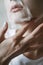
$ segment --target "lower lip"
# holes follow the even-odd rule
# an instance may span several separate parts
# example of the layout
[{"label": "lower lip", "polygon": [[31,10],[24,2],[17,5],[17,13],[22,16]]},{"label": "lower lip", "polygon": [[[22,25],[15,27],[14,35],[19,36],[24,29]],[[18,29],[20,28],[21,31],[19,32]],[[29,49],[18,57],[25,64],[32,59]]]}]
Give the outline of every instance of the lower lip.
[{"label": "lower lip", "polygon": [[11,10],[13,11],[11,12],[15,13],[22,10],[22,8],[16,8]]}]

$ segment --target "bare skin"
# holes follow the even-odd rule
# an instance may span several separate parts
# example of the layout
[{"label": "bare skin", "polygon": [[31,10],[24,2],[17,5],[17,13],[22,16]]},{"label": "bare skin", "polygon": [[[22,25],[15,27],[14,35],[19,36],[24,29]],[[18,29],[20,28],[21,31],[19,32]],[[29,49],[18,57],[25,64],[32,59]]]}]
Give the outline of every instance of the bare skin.
[{"label": "bare skin", "polygon": [[[8,64],[9,62],[13,57],[16,57],[17,55],[21,54],[23,51],[21,51],[22,49],[20,48],[17,49],[16,45],[17,46],[17,42],[19,42],[19,40],[22,38],[22,36],[28,28],[28,24],[25,25],[15,36],[15,37],[14,36],[10,38],[7,39],[5,39],[4,35],[8,27],[8,24],[5,25],[5,27],[3,29],[0,30],[2,33],[0,33],[0,39],[1,41],[0,41],[0,64],[3,64],[4,65]],[[9,60],[7,60],[8,58]],[[1,52],[1,51],[3,51]],[[4,33],[4,34],[3,34]],[[3,38],[2,37],[3,37]],[[21,50],[20,50],[21,49]],[[21,51],[21,52],[20,51]],[[11,57],[10,57],[11,56]]]},{"label": "bare skin", "polygon": [[[15,36],[12,36],[11,38],[5,39],[4,35],[5,35],[6,32],[8,27],[8,24],[6,23],[5,27],[3,28],[0,31],[2,31],[0,32],[0,65],[8,65],[8,63],[10,62],[11,59],[14,57],[15,57],[23,53],[25,53],[24,55],[26,56],[25,54],[26,54],[25,52],[27,52],[28,55],[27,55],[27,57],[31,58],[31,59],[36,59],[41,57],[43,57],[43,52],[42,52],[42,49],[43,49],[43,22],[38,24],[36,21],[37,26],[34,27],[33,29],[30,28],[31,29],[31,33],[25,37],[23,38],[23,35],[28,30],[28,28],[30,25],[29,25],[30,23],[28,24],[27,22],[21,29],[21,30],[18,31]],[[35,54],[34,51],[37,50],[37,53]],[[34,22],[35,20],[32,20],[31,22],[33,21],[35,25],[35,22]],[[39,55],[39,53],[41,54]],[[40,52],[39,52],[40,49]],[[36,40],[38,40],[36,41]],[[39,21],[40,22],[40,21]],[[41,41],[41,42],[40,41]],[[37,42],[38,42],[38,43]],[[40,43],[39,42],[40,42]],[[28,53],[29,53],[29,54]]]},{"label": "bare skin", "polygon": [[[43,56],[43,41],[42,40],[43,40],[43,25],[42,28],[40,30],[38,30],[38,33],[37,33],[34,35],[33,41],[31,41],[31,44],[32,46],[31,46],[32,48],[29,48],[28,46],[27,51],[26,53],[24,53],[25,56],[31,59],[34,59],[35,60],[35,59],[38,59],[41,58]],[[31,33],[38,25],[43,24],[43,15],[39,16],[39,18],[36,19],[37,19],[32,21],[32,26],[30,25],[30,30],[31,30]],[[36,46],[38,49],[34,49]],[[30,50],[31,53],[30,54],[28,50]],[[32,49],[34,49],[34,51],[32,51]],[[38,44],[39,48],[37,47]],[[35,45],[35,44],[37,44]],[[35,40],[34,40],[35,39]],[[37,41],[36,40],[37,40]],[[42,45],[42,46],[41,45]],[[34,48],[33,47],[34,47]],[[31,49],[31,50],[30,49]],[[41,51],[40,51],[41,50]]]}]

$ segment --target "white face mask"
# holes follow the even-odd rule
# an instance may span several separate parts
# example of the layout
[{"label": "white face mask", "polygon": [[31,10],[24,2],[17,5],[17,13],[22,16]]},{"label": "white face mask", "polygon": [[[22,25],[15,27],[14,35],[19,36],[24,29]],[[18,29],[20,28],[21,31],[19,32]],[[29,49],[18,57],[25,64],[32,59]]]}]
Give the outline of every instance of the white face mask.
[{"label": "white face mask", "polygon": [[[8,20],[10,23],[10,24],[14,24],[13,25],[17,22],[23,22],[31,19],[32,15],[31,14],[29,8],[26,3],[25,3],[21,0],[5,0],[5,4],[7,12]],[[14,8],[11,12],[11,8],[15,6],[16,5],[21,5],[23,8],[19,11],[18,11],[15,9]],[[16,12],[12,12],[15,11],[16,10]]]}]

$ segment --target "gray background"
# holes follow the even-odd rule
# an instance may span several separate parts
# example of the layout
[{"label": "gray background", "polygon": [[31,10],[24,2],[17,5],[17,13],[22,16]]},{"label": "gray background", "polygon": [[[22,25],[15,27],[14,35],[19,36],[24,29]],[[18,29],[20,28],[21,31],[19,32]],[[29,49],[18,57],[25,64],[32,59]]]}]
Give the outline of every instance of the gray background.
[{"label": "gray background", "polygon": [[4,0],[0,0],[0,27],[2,27],[4,23],[7,19],[6,12],[4,4]]}]

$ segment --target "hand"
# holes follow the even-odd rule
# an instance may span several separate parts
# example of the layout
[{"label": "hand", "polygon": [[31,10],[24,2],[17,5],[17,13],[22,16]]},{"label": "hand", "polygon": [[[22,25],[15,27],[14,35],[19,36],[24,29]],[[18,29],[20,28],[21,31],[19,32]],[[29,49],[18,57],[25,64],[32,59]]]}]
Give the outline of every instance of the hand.
[{"label": "hand", "polygon": [[[43,57],[43,47],[40,48],[30,52],[27,52],[23,54],[28,57],[28,58],[36,60],[35,59],[39,59],[39,58]],[[35,24],[33,24],[34,27],[32,28],[35,29],[37,26],[39,26],[40,24],[43,24],[43,15],[39,16],[36,20],[34,20]],[[43,44],[43,25],[42,28],[40,29],[40,32],[38,32],[38,34],[36,36],[38,36],[38,34],[40,34],[40,32],[42,33],[41,35],[39,35],[39,37],[40,39],[38,41],[40,41],[38,43],[40,42],[41,44]],[[39,44],[39,45],[41,45]],[[41,37],[42,36],[42,37]],[[36,40],[37,41],[37,40]],[[41,42],[42,42],[42,43]],[[34,43],[35,44],[35,43]],[[42,45],[43,46],[43,45]],[[28,50],[29,50],[29,49]]]},{"label": "hand", "polygon": [[[4,61],[6,61],[6,58],[9,61],[9,59],[11,60],[13,57],[16,57],[18,55],[25,52],[29,52],[29,56],[28,57],[32,59],[36,59],[36,58],[39,58],[43,56],[43,54],[42,53],[39,55],[40,52],[39,51],[40,49],[43,48],[43,45],[41,44],[41,42],[43,42],[42,38],[43,38],[43,23],[40,24],[30,33],[30,35],[27,36],[28,37],[22,38],[23,34],[22,35],[20,35],[21,32],[23,32],[24,30],[26,31],[25,29],[22,28],[23,30],[20,30],[19,34],[17,33],[15,37],[14,36],[9,39],[12,40],[12,38],[14,38],[13,42],[11,44],[13,43],[14,45],[13,45],[14,47],[11,47],[11,50],[13,48],[13,50],[11,52],[9,52],[8,56],[4,58]],[[40,40],[42,41],[40,42]],[[39,42],[40,42],[40,45]],[[18,36],[16,37],[16,36]],[[39,36],[37,37],[37,36]],[[39,40],[39,39],[41,39]],[[36,40],[38,40],[36,41]],[[37,42],[38,41],[38,43]],[[24,33],[25,33],[25,32]],[[20,36],[19,35],[20,35]],[[10,51],[10,50],[9,51]]]},{"label": "hand", "polygon": [[[37,39],[36,36],[37,36],[37,34],[40,32],[42,34],[40,30],[42,30],[43,31],[43,23],[39,25],[35,30],[31,32],[31,34],[24,38],[22,37],[26,30],[28,29],[28,24],[25,25],[21,30],[17,32],[17,34],[16,35],[10,38],[6,39],[3,42],[2,41],[0,47],[1,49],[4,50],[1,52],[1,50],[0,50],[1,54],[0,55],[1,62],[3,65],[7,65],[12,58],[18,56],[20,54],[25,52],[27,52],[27,49],[29,53],[29,58],[31,58],[30,56],[32,55],[33,56],[31,52],[31,50],[33,52],[34,50],[39,50],[39,48],[41,48],[41,47],[39,47],[39,45],[38,44],[36,44],[36,40]],[[32,59],[37,56],[37,55],[34,54],[34,57],[32,57]],[[40,40],[40,35],[38,36]],[[41,40],[43,36],[41,36]],[[35,42],[34,44],[33,42]],[[3,51],[5,51],[3,52]],[[39,57],[40,57],[40,56]]]},{"label": "hand", "polygon": [[5,23],[4,28],[3,26],[0,30],[0,44],[4,39],[5,41],[5,34],[8,28],[8,23],[6,21],[6,25]]},{"label": "hand", "polygon": [[[27,47],[27,52],[23,54],[26,56],[31,59],[40,59],[38,58],[43,57],[43,16],[41,16],[35,20],[31,21],[35,23],[33,24],[32,22],[33,28],[32,33],[34,29],[35,31],[35,27],[37,30],[36,26],[37,28],[39,25],[40,28],[38,29],[40,30],[36,31],[35,35],[34,36],[33,41],[32,38],[30,42],[32,43],[30,43],[32,48],[29,48],[29,46],[27,46],[28,48]],[[39,24],[40,25],[42,26],[40,27]],[[36,46],[36,50],[35,48]],[[32,27],[31,28],[32,30]],[[31,35],[31,34],[30,33],[30,35]],[[29,42],[28,41],[28,43],[29,43]],[[38,48],[40,49],[37,49]],[[33,51],[33,49],[34,49],[34,50]]]},{"label": "hand", "polygon": [[[1,40],[0,45],[0,64],[5,65],[7,65],[12,58],[17,56],[18,55],[22,53],[23,52],[19,50],[21,49],[16,47],[17,46],[17,42],[18,44],[19,42],[22,38],[22,36],[28,28],[28,24],[24,25],[26,26],[22,26],[24,27],[19,31],[18,32],[16,35],[11,37],[7,39],[5,39],[4,35],[8,27],[8,25],[6,25],[4,29],[0,29],[2,30],[2,35],[0,32],[1,37],[0,35],[0,42]],[[3,35],[3,39],[1,39],[2,37]]]},{"label": "hand", "polygon": [[[23,44],[23,42],[26,43],[27,42],[26,46],[27,44],[27,50],[26,48],[27,53],[23,54],[26,56],[31,59],[40,59],[38,58],[43,57],[43,23],[41,24],[28,36],[27,35],[27,39],[26,37],[22,42]],[[26,42],[24,42],[24,41],[25,41]]]}]

